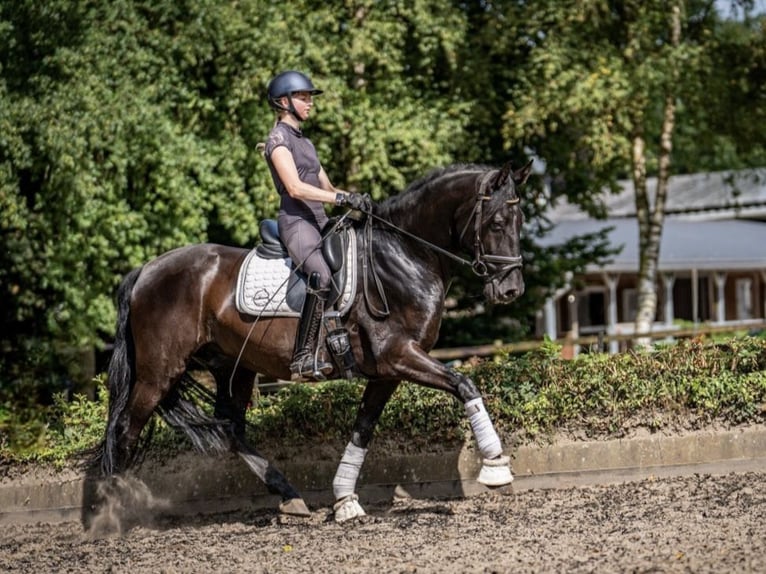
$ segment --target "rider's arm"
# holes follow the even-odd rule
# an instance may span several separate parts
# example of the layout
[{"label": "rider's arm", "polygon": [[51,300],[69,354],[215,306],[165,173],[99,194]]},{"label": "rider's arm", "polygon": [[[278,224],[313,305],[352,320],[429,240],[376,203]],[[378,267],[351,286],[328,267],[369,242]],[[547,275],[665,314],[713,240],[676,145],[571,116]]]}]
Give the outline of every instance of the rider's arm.
[{"label": "rider's arm", "polygon": [[337,193],[347,194],[347,192],[336,188],[332,185],[323,169],[320,170],[319,179],[321,187],[317,187],[301,180],[298,173],[292,154],[285,146],[279,146],[271,154],[271,161],[279,177],[287,192],[291,197],[302,200],[318,201],[335,204]]}]

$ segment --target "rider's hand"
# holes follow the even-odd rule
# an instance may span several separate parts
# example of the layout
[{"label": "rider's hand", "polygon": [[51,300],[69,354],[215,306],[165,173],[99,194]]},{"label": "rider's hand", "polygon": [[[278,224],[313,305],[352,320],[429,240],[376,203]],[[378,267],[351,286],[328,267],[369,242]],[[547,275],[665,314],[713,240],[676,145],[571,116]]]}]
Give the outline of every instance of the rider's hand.
[{"label": "rider's hand", "polygon": [[371,213],[373,208],[373,203],[371,197],[366,193],[363,194],[359,193],[350,193],[346,195],[346,204],[353,209],[361,211],[364,213]]}]

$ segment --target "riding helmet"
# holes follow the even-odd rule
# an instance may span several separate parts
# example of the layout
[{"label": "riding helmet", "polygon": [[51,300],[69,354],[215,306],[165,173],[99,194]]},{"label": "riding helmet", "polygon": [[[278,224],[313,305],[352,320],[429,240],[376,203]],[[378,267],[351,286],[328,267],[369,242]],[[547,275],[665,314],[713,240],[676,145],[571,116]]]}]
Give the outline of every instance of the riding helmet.
[{"label": "riding helmet", "polygon": [[286,96],[291,99],[291,95],[296,92],[308,92],[313,95],[317,95],[323,93],[323,91],[315,88],[311,80],[303,73],[296,71],[285,71],[274,77],[268,84],[268,101],[272,108],[279,110],[289,109],[284,107],[277,101],[281,98]]}]

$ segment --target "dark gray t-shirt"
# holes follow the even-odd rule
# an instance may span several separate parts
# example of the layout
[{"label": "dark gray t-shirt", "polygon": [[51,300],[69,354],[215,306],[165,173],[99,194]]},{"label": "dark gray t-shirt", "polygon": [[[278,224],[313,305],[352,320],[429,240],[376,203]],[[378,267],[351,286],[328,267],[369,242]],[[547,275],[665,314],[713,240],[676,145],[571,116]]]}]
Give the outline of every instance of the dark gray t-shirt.
[{"label": "dark gray t-shirt", "polygon": [[321,167],[314,144],[298,130],[283,122],[279,122],[271,131],[266,143],[265,156],[276,188],[281,198],[279,216],[283,223],[289,225],[294,219],[303,219],[316,225],[317,229],[322,229],[328,220],[322,201],[305,201],[293,198],[288,194],[277,173],[271,161],[271,155],[277,147],[284,146],[291,152],[301,181],[320,188],[319,175]]}]

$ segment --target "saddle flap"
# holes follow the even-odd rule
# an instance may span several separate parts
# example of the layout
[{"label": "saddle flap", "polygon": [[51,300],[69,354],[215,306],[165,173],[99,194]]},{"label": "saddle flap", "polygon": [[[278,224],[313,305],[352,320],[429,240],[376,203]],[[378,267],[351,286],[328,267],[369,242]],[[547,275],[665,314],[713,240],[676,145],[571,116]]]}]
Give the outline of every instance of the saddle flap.
[{"label": "saddle flap", "polygon": [[281,244],[280,240],[277,221],[272,219],[265,219],[260,222],[259,229],[261,240],[265,243],[271,243]]}]

